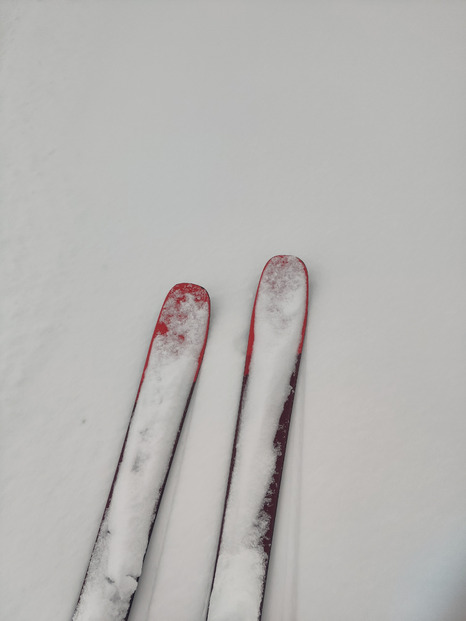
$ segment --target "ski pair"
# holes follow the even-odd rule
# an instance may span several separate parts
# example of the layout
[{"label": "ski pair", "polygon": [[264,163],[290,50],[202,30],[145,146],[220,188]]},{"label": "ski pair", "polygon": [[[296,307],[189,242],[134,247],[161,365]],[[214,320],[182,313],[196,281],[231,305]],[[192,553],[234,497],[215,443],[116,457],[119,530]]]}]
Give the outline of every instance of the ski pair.
[{"label": "ski pair", "polygon": [[[212,584],[207,611],[207,621],[220,621],[229,617],[233,608],[237,617],[245,621],[260,620],[289,426],[305,331],[308,305],[308,272],[300,259],[287,255],[278,255],[269,260],[261,275],[253,307],[236,429]],[[153,335],[119,461],[75,612],[72,621],[127,621],[160,501],[205,350],[210,316],[210,300],[205,288],[185,283],[174,286],[163,304]]]}]

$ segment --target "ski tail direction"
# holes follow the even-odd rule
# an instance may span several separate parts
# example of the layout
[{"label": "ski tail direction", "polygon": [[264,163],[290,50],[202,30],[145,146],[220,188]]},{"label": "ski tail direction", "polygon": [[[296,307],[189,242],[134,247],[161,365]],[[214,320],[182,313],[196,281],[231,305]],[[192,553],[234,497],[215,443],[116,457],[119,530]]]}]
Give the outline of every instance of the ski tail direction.
[{"label": "ski tail direction", "polygon": [[170,290],[163,304],[152,336],[123,445],[82,588],[72,621],[127,621],[160,502],[191,397],[199,372],[206,346],[210,316],[210,301],[206,289],[190,283],[179,283]]},{"label": "ski tail direction", "polygon": [[232,617],[257,621],[261,615],[287,441],[307,321],[308,305],[308,274],[304,263],[296,257],[288,255],[277,255],[268,261],[261,275],[253,306],[238,414],[211,591],[207,609],[207,621],[221,621]]}]

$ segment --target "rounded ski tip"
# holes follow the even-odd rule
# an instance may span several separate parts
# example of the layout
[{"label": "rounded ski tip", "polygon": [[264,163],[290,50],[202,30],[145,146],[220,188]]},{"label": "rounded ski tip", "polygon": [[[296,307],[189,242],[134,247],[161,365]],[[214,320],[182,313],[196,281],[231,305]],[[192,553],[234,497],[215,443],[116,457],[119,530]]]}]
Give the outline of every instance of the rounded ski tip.
[{"label": "rounded ski tip", "polygon": [[178,283],[172,287],[168,293],[162,306],[155,330],[154,335],[167,333],[170,330],[175,330],[180,333],[187,331],[193,322],[200,321],[204,323],[208,326],[210,318],[210,299],[206,290],[201,286],[191,283]]},{"label": "rounded ski tip", "polygon": [[199,285],[193,283],[189,283],[183,282],[174,285],[170,290],[167,296],[167,299],[172,298],[182,301],[183,297],[188,295],[193,297],[196,302],[201,304],[206,303],[210,304],[210,298],[208,293],[206,289]]},{"label": "rounded ski tip", "polygon": [[268,260],[262,272],[256,292],[251,318],[245,366],[245,376],[249,371],[249,366],[255,338],[255,331],[256,313],[261,301],[266,300],[265,307],[278,313],[284,312],[289,301],[293,300],[292,308],[301,309],[302,321],[301,334],[297,354],[301,353],[303,345],[307,319],[309,285],[307,268],[301,259],[293,255],[276,255]]},{"label": "rounded ski tip", "polygon": [[309,286],[309,280],[307,268],[303,261],[299,258],[293,255],[277,255],[269,259],[262,272],[258,289],[262,285],[266,285],[266,283],[273,288],[281,289],[284,284],[293,280],[296,286],[304,286],[307,297]]},{"label": "rounded ski tip", "polygon": [[292,255],[284,255],[276,255],[269,259],[264,267],[264,271],[269,268],[291,268],[295,267],[300,270],[303,270],[307,278],[308,274],[306,266],[304,262],[299,257]]}]

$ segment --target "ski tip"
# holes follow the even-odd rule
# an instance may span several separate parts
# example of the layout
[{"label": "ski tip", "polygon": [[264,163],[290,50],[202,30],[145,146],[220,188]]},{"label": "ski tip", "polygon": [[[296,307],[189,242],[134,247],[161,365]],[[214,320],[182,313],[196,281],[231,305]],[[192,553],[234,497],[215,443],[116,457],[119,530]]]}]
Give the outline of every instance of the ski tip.
[{"label": "ski tip", "polygon": [[[157,324],[154,335],[161,334],[167,331],[169,325],[173,322],[177,324],[181,321],[183,324],[188,317],[192,321],[193,316],[197,316],[200,321],[204,321],[204,333],[202,346],[199,353],[197,369],[194,378],[194,382],[196,382],[206,348],[211,312],[210,296],[205,288],[199,285],[192,283],[182,282],[173,286],[169,292],[163,305]],[[185,339],[181,333],[178,338]]]},{"label": "ski tip", "polygon": [[309,287],[309,281],[308,272],[305,264],[299,257],[292,255],[275,255],[267,261],[263,269],[259,283],[259,287],[263,280],[267,280],[271,278],[274,282],[277,278],[281,281],[286,280],[291,277],[295,277],[305,282],[306,292]]},{"label": "ski tip", "polygon": [[[276,255],[268,260],[262,272],[259,284],[265,278],[272,274],[274,275],[283,274],[283,276],[279,276],[280,279],[284,277],[286,278],[293,275],[305,281],[306,290],[308,296],[309,282],[308,270],[304,262],[299,257],[292,255]],[[275,275],[271,277],[275,280]]]},{"label": "ski tip", "polygon": [[[261,276],[261,280],[267,275],[269,271],[273,273],[282,271],[286,273],[293,274],[304,280],[305,290],[305,302],[304,315],[300,342],[298,348],[298,355],[301,355],[303,347],[307,323],[309,300],[309,277],[307,268],[303,260],[296,256],[292,255],[274,255],[266,264]],[[276,276],[272,276],[273,281]]]},{"label": "ski tip", "polygon": [[210,320],[210,298],[206,289],[201,286],[196,284],[183,282],[173,286],[168,293],[163,304],[157,323],[154,335],[166,332],[169,325],[173,322],[183,322],[179,325],[189,325],[185,322],[196,315],[199,318],[204,317],[207,332]]},{"label": "ski tip", "polygon": [[305,263],[299,257],[292,255],[284,255],[276,255],[270,258],[267,262],[264,268],[263,272],[272,266],[278,268],[282,268],[291,267],[295,265],[304,271],[307,279],[308,275],[307,269]]},{"label": "ski tip", "polygon": [[177,284],[172,287],[167,295],[167,299],[172,298],[182,300],[184,296],[188,295],[192,296],[196,302],[201,304],[206,303],[210,304],[210,298],[208,293],[206,289],[199,285],[192,283],[183,282]]},{"label": "ski tip", "polygon": [[173,286],[167,294],[160,311],[150,343],[141,379],[136,398],[137,403],[140,390],[145,377],[145,373],[149,362],[154,341],[158,337],[168,335],[178,347],[183,343],[194,343],[193,338],[185,339],[190,332],[196,336],[195,340],[199,348],[198,365],[194,379],[196,381],[206,346],[211,311],[209,295],[205,288],[197,284],[182,282]]},{"label": "ski tip", "polygon": [[305,264],[298,256],[282,254],[271,257],[264,266],[257,289],[252,312],[250,328],[248,341],[244,375],[248,374],[255,336],[254,326],[255,322],[256,306],[261,286],[266,283],[268,287],[273,289],[278,286],[278,290],[290,278],[301,283],[301,287],[304,295],[303,301],[304,305],[303,320],[300,340],[298,346],[297,353],[299,356],[302,352],[307,322],[308,308],[309,284],[308,272]]}]

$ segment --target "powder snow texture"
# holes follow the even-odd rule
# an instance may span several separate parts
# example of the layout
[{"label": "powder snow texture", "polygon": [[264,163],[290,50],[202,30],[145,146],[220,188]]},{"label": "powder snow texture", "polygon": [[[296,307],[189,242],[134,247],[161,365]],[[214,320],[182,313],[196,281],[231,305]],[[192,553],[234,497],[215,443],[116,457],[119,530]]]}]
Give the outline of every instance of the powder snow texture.
[{"label": "powder snow texture", "polygon": [[[147,364],[110,504],[102,523],[91,560],[83,591],[73,621],[119,621],[124,620],[139,578],[151,528],[188,398],[197,372],[200,356],[204,347],[209,316],[208,296],[203,289],[189,285],[178,285],[172,289],[165,302],[158,321]],[[185,293],[188,286],[191,293]]]},{"label": "powder snow texture", "polygon": [[304,266],[298,258],[285,256],[271,259],[264,270],[255,303],[254,342],[245,397],[243,401],[235,462],[229,494],[208,617],[208,621],[256,621],[259,617],[267,559],[262,543],[263,537],[267,531],[269,519],[263,509],[267,494],[275,469],[277,451],[274,447],[274,439],[284,405],[290,391],[290,383],[301,341],[307,302],[307,278]]}]

